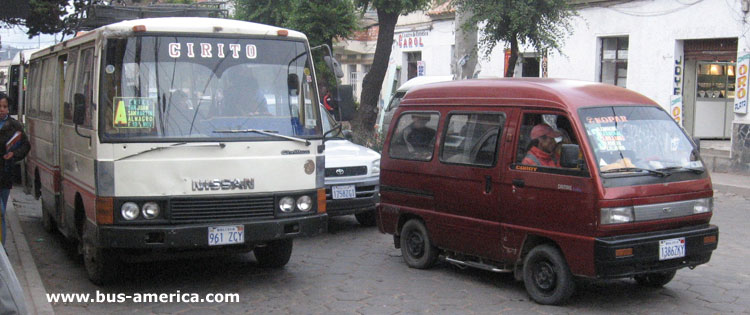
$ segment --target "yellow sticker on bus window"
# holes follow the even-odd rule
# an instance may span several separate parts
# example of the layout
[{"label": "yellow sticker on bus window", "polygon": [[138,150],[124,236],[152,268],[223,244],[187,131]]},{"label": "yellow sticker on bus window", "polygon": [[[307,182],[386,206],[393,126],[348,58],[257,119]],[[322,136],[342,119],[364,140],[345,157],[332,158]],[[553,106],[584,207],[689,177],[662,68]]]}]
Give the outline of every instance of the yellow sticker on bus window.
[{"label": "yellow sticker on bus window", "polygon": [[118,128],[145,128],[149,129],[154,128],[155,106],[156,98],[136,97],[114,97],[114,109],[113,127]]}]

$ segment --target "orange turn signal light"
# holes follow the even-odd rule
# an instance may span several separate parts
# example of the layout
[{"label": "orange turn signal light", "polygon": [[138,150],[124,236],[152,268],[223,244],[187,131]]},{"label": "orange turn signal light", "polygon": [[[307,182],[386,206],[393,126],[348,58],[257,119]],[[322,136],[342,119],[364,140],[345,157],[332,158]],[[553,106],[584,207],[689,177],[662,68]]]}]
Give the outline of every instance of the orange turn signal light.
[{"label": "orange turn signal light", "polygon": [[326,192],[325,188],[320,188],[318,189],[317,190],[317,199],[318,213],[323,214],[321,213],[326,213]]},{"label": "orange turn signal light", "polygon": [[703,241],[704,243],[704,245],[711,244],[713,244],[717,242],[717,236],[715,235],[711,236],[705,236]]},{"label": "orange turn signal light", "polygon": [[624,249],[619,249],[615,250],[615,255],[617,258],[631,256],[633,255],[633,248],[622,248]]},{"label": "orange turn signal light", "polygon": [[278,30],[277,31],[277,35],[280,36],[288,36],[288,30],[282,29]]},{"label": "orange turn signal light", "polygon": [[132,27],[132,31],[135,32],[145,32],[146,30],[146,26],[144,25],[136,25]]},{"label": "orange turn signal light", "polygon": [[96,220],[97,224],[113,224],[114,202],[113,198],[109,197],[96,197]]}]

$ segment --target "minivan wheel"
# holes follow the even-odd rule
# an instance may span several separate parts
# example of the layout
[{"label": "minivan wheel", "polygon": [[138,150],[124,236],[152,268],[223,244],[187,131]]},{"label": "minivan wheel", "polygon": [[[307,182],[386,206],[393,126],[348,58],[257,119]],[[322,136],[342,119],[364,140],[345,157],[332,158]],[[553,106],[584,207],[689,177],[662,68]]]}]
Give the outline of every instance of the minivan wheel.
[{"label": "minivan wheel", "polygon": [[659,272],[655,272],[638,275],[634,276],[635,281],[642,286],[656,288],[662,287],[671,281],[674,277],[676,273],[676,269],[671,271]]},{"label": "minivan wheel", "polygon": [[293,239],[282,239],[269,242],[263,247],[256,247],[253,251],[258,263],[261,267],[274,268],[280,268],[286,265],[290,259],[293,247]]},{"label": "minivan wheel", "polygon": [[421,221],[413,219],[406,222],[402,228],[400,238],[401,249],[403,258],[409,267],[420,269],[426,269],[433,266],[438,256],[438,250],[434,247],[429,239],[426,227]]},{"label": "minivan wheel", "polygon": [[371,210],[369,211],[357,213],[355,215],[356,220],[358,221],[360,225],[368,227],[371,227],[376,225],[376,215],[375,210]]},{"label": "minivan wheel", "polygon": [[539,304],[551,305],[555,305],[563,303],[574,293],[575,287],[574,279],[564,258],[560,250],[553,246],[545,244],[533,248],[525,258],[523,268],[523,278],[526,289],[532,299]]}]

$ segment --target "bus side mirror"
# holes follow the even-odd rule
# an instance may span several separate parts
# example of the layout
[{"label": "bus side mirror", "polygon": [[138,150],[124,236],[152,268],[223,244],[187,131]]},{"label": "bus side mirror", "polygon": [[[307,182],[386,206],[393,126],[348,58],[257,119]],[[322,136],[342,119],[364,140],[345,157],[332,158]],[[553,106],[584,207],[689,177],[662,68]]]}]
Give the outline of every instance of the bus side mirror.
[{"label": "bus side mirror", "polygon": [[85,96],[79,92],[74,95],[74,107],[73,120],[74,124],[79,125],[84,124],[86,111],[85,102]]},{"label": "bus side mirror", "polygon": [[335,94],[338,111],[336,119],[340,122],[353,120],[355,111],[353,96],[353,87],[350,85],[339,85]]},{"label": "bus side mirror", "polygon": [[297,95],[299,87],[299,79],[297,75],[298,74],[290,73],[287,78],[288,91],[289,95]]},{"label": "bus side mirror", "polygon": [[342,72],[340,64],[336,59],[331,57],[332,56],[323,56],[324,60],[326,64],[334,73],[337,78],[343,78],[344,76],[343,72]]},{"label": "bus side mirror", "polygon": [[561,156],[560,165],[565,168],[574,168],[578,167],[583,162],[579,158],[580,147],[575,144],[562,144]]}]

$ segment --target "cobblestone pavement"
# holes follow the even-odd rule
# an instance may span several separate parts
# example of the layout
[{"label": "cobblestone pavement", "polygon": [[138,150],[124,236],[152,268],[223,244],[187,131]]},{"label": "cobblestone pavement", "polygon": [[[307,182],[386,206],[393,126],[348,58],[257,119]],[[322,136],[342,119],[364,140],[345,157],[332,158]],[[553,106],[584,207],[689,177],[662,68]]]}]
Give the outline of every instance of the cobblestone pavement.
[{"label": "cobblestone pavement", "polygon": [[577,292],[566,306],[540,306],[529,300],[521,282],[514,281],[512,276],[471,269],[462,270],[442,262],[430,270],[409,269],[402,260],[399,250],[394,248],[391,237],[378,232],[376,228],[360,228],[352,216],[332,219],[330,233],[309,239],[296,239],[291,262],[284,269],[264,269],[257,267],[252,254],[222,257],[132,264],[126,267],[118,284],[98,287],[88,282],[81,262],[60,236],[45,233],[41,228],[39,202],[17,193],[15,203],[31,250],[48,293],[151,293],[239,293],[240,303],[121,303],[52,303],[57,314],[111,313],[122,314],[175,313],[190,314],[235,313],[351,313],[374,314],[413,313],[472,314],[502,313],[506,314],[551,313],[630,313],[634,314],[669,313],[703,314],[750,313],[750,266],[746,261],[750,254],[746,241],[750,238],[750,230],[745,227],[750,218],[750,197],[718,192],[716,196],[716,211],[712,222],[720,226],[719,248],[710,262],[693,270],[682,269],[664,289],[644,289],[631,280],[599,281],[579,281]]}]

